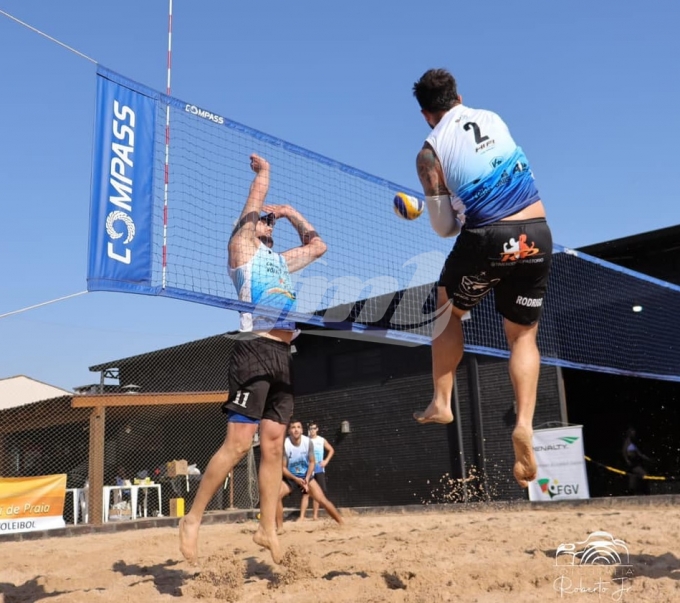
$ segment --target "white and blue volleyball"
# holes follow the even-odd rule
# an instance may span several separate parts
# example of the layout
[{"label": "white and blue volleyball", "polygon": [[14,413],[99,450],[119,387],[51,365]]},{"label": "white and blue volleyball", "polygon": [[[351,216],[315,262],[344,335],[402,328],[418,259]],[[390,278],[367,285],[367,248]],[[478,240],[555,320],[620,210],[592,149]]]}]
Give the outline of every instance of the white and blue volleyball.
[{"label": "white and blue volleyball", "polygon": [[421,215],[424,209],[424,202],[420,199],[402,192],[398,192],[394,197],[393,204],[395,213],[400,217],[407,220],[411,220],[415,219]]}]

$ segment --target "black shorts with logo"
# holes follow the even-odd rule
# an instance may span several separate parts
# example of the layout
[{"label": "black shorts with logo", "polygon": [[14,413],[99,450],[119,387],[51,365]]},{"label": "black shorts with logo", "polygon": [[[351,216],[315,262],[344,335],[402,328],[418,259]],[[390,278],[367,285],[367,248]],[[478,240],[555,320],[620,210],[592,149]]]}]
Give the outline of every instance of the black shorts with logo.
[{"label": "black shorts with logo", "polygon": [[260,336],[249,334],[240,337],[235,345],[229,369],[229,400],[221,407],[225,413],[231,411],[256,420],[265,418],[286,425],[292,416],[294,401],[292,356],[289,344]]},{"label": "black shorts with logo", "polygon": [[445,287],[449,298],[455,307],[462,310],[472,310],[493,288],[497,311],[510,321],[522,325],[533,325],[540,317],[547,287],[552,255],[552,239],[551,232],[544,218],[516,221],[499,221],[483,227],[463,230],[456,242],[444,265],[438,285]]}]

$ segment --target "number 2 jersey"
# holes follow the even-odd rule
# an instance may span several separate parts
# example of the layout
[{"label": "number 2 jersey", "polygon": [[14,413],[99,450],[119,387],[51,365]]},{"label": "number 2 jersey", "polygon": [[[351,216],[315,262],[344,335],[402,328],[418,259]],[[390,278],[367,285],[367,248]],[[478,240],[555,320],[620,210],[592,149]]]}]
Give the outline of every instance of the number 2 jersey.
[{"label": "number 2 jersey", "polygon": [[477,228],[510,216],[540,199],[528,161],[522,149],[516,145],[505,122],[494,112],[457,105],[447,112],[428,137],[426,141],[434,150],[442,166],[447,185],[453,196],[459,199],[465,207],[464,228]]}]

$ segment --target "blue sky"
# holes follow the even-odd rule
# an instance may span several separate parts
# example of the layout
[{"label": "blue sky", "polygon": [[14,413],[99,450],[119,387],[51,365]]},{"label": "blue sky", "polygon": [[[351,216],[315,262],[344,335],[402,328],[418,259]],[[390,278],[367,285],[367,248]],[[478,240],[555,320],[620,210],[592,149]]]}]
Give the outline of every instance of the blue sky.
[{"label": "blue sky", "polygon": [[[435,0],[428,2],[287,2],[229,3],[216,0],[174,0],[172,95],[380,177],[419,189],[413,161],[428,131],[410,91],[413,82],[429,67],[445,67],[455,73],[465,104],[501,113],[531,161],[556,241],[571,248],[680,223],[680,205],[674,180],[680,125],[677,107],[680,10],[675,0],[660,0],[646,4],[617,0],[513,3],[492,0],[482,3]],[[95,65],[0,15],[0,78],[3,101],[0,118],[0,195],[4,226],[0,242],[0,314],[86,289],[87,238],[95,92]],[[67,389],[99,379],[87,366],[236,328],[235,313],[180,301],[111,293],[91,293],[0,320],[0,378],[21,373]],[[164,92],[166,81],[167,1],[0,0],[0,8],[120,73]]]}]

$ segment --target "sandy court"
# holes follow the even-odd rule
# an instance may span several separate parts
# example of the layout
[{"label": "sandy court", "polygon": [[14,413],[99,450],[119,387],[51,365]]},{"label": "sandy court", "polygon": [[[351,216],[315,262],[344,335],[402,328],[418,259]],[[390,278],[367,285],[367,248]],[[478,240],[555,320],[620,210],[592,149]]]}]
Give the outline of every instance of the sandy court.
[{"label": "sandy court", "polygon": [[[343,529],[328,521],[286,522],[282,542],[287,557],[279,567],[251,539],[257,522],[206,525],[201,529],[200,566],[195,569],[179,558],[176,528],[157,528],[0,544],[0,589],[7,603],[47,601],[54,603],[134,603],[216,601],[245,602],[273,601],[426,603],[443,601],[479,603],[558,601],[619,601],[668,603],[680,601],[680,509],[668,503],[646,506],[617,502],[614,506],[550,507],[534,510],[525,505],[500,508],[454,505],[452,511],[436,511],[424,506],[422,511],[390,514],[350,514]],[[599,529],[626,543],[631,568],[596,565],[568,567],[564,556],[557,567],[555,553],[561,544],[578,543]]]}]

